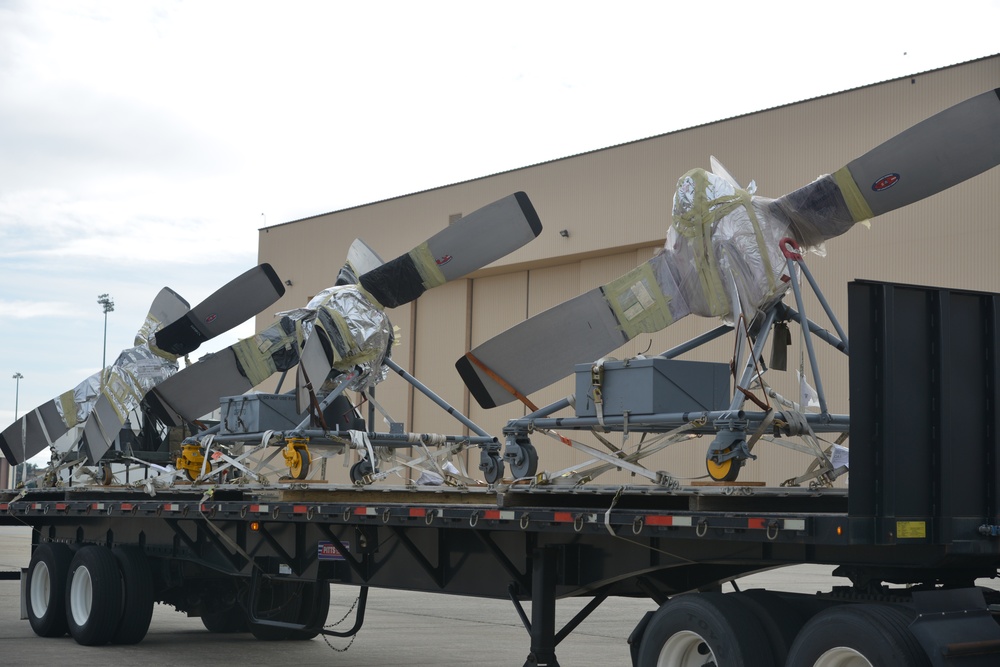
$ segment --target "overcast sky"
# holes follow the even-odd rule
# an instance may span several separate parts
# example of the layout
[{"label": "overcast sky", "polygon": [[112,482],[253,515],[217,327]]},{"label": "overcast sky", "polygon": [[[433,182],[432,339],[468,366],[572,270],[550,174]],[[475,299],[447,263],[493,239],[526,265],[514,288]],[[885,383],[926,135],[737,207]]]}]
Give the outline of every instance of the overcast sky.
[{"label": "overcast sky", "polygon": [[[966,2],[589,2],[585,1],[423,2],[82,1],[0,0],[0,430],[15,418],[15,371],[24,374],[17,399],[20,414],[72,387],[101,366],[104,317],[96,296],[110,292],[117,306],[108,318],[107,361],[128,346],[159,288],[170,285],[193,305],[256,262],[258,228],[536,163],[999,53],[1000,1]],[[252,322],[198,351],[213,351],[253,332]]]}]

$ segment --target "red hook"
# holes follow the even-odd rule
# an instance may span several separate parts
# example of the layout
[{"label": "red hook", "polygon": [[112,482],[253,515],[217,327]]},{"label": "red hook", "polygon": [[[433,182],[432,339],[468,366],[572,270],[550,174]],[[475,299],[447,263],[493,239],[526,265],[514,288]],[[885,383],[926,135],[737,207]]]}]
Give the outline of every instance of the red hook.
[{"label": "red hook", "polygon": [[801,249],[797,242],[792,237],[784,237],[779,242],[779,247],[786,258],[797,261],[801,261],[802,259]]}]

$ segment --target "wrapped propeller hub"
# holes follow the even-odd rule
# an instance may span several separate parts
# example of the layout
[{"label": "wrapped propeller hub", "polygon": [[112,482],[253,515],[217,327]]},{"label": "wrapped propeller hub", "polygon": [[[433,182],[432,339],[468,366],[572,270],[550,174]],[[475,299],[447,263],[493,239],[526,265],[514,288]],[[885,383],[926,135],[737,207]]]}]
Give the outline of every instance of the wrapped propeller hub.
[{"label": "wrapped propeller hub", "polygon": [[673,202],[673,223],[668,233],[666,248],[681,296],[694,314],[731,319],[734,312],[733,285],[745,308],[755,309],[786,288],[780,277],[786,266],[778,245],[779,240],[789,234],[789,223],[766,208],[768,200],[753,196],[754,185],[744,190],[716,174],[695,168],[680,178]]},{"label": "wrapped propeller hub", "polygon": [[355,284],[328,288],[312,299],[306,308],[316,310],[313,333],[320,332],[322,343],[334,369],[348,371],[357,366],[369,365],[373,369],[380,368],[392,341],[392,326],[384,311],[372,303]]}]

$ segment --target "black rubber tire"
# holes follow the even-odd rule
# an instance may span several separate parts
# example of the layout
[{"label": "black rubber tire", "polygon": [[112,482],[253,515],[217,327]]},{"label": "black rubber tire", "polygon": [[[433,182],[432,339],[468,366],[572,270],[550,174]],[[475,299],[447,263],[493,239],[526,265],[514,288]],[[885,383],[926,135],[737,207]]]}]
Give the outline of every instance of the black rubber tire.
[{"label": "black rubber tire", "polygon": [[[260,588],[256,593],[257,603],[253,614],[260,620],[265,620],[292,623],[296,623],[301,609],[300,585],[295,582],[265,580],[260,582]],[[249,630],[257,640],[268,641],[280,641],[289,639],[293,633],[291,629],[259,624],[248,619]]]},{"label": "black rubber tire", "polygon": [[112,549],[120,568],[124,590],[123,599],[122,615],[118,628],[110,640],[112,644],[135,644],[141,641],[148,632],[153,612],[154,594],[151,568],[145,554],[137,548],[125,547]]},{"label": "black rubber tire", "polygon": [[81,645],[94,646],[107,644],[117,631],[122,613],[123,589],[121,572],[117,560],[109,548],[98,546],[86,546],[76,552],[70,564],[65,590],[66,618],[70,635]]},{"label": "black rubber tire", "polygon": [[667,651],[679,661],[681,655],[706,657],[704,664],[709,664],[709,652],[715,657],[714,664],[726,667],[772,667],[776,664],[766,635],[759,621],[744,605],[726,595],[711,592],[681,595],[668,600],[654,614],[644,632],[638,655],[638,667],[654,667],[659,664],[662,652]]},{"label": "black rubber tire", "polygon": [[330,584],[324,580],[313,584],[305,585],[301,593],[301,606],[299,614],[299,622],[307,626],[308,630],[292,631],[289,638],[295,640],[310,640],[316,637],[325,624],[330,610]]},{"label": "black rubber tire", "polygon": [[68,632],[65,602],[65,589],[69,568],[73,555],[68,546],[62,544],[42,543],[33,550],[26,578],[26,600],[29,623],[36,635],[43,637],[62,637]]},{"label": "black rubber tire", "polygon": [[791,646],[807,619],[787,601],[773,592],[756,589],[727,595],[746,607],[760,622],[768,639],[776,665],[784,665]]},{"label": "black rubber tire", "polygon": [[249,625],[244,611],[237,605],[225,610],[206,613],[201,616],[202,623],[209,632],[221,634],[227,634],[249,632]]},{"label": "black rubber tire", "polygon": [[830,661],[829,652],[840,648],[849,649],[862,656],[875,667],[929,667],[929,660],[917,641],[909,631],[908,626],[914,616],[911,610],[899,606],[884,604],[844,604],[820,612],[804,626],[790,649],[786,667],[815,667],[816,663],[822,664],[824,654]]}]

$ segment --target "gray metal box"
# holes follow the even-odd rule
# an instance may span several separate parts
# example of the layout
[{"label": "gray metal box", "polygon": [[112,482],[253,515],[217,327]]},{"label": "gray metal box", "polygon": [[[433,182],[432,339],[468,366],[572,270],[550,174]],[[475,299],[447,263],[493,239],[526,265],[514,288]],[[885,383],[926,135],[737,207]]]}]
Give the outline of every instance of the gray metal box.
[{"label": "gray metal box", "polygon": [[[731,401],[729,365],[721,363],[676,360],[660,358],[648,358],[605,362],[602,386],[604,416],[621,416],[626,410],[632,416],[666,413],[695,412],[727,409]],[[576,385],[576,413],[578,417],[595,417],[596,413],[592,389],[591,364],[580,364],[575,367]]]},{"label": "gray metal box", "polygon": [[221,434],[228,435],[260,432],[270,430],[288,430],[294,428],[301,421],[296,410],[295,397],[291,395],[284,395],[258,393],[220,398]]}]

